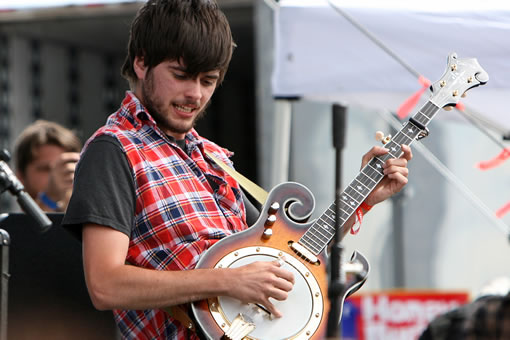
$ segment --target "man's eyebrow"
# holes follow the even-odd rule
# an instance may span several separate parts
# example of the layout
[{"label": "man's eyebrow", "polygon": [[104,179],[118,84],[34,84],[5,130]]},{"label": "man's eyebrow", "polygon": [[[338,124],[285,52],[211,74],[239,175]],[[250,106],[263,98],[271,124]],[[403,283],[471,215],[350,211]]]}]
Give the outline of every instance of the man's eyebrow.
[{"label": "man's eyebrow", "polygon": [[173,69],[177,71],[185,72],[186,74],[186,70],[185,68],[181,66],[169,65],[169,68]]},{"label": "man's eyebrow", "polygon": [[[174,65],[170,65],[169,68],[175,70],[175,71],[179,71],[187,74],[188,73],[185,67],[178,65],[180,66]],[[219,79],[219,72],[218,72],[214,74],[208,74],[206,71],[205,77],[211,79]],[[213,72],[212,70],[211,72]]]},{"label": "man's eyebrow", "polygon": [[219,79],[219,74],[206,74],[205,77],[211,79]]}]

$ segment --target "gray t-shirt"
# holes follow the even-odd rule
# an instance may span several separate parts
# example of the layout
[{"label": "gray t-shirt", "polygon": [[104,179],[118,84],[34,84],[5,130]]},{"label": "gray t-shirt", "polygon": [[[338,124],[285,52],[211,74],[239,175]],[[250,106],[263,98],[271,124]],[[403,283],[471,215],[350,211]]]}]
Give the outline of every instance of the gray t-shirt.
[{"label": "gray t-shirt", "polygon": [[[63,220],[62,225],[81,241],[81,229],[84,223],[93,223],[108,226],[131,236],[131,229],[134,224],[134,219],[136,199],[134,178],[129,164],[119,142],[112,136],[102,135],[92,141],[82,155],[75,172],[73,193]],[[243,192],[243,200],[245,204],[247,224],[250,226],[255,223],[259,215],[259,211]],[[185,141],[175,141],[185,151]],[[215,184],[211,182],[211,187],[215,188]]]}]

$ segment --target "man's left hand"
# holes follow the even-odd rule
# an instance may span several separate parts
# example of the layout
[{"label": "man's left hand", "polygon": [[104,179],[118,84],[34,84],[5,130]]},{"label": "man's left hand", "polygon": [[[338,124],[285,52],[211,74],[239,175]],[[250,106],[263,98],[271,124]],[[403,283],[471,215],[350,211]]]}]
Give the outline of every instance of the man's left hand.
[{"label": "man's left hand", "polygon": [[[385,200],[400,191],[408,182],[408,172],[407,164],[412,158],[412,152],[410,147],[403,144],[401,147],[404,154],[399,158],[394,158],[387,160],[383,166],[383,172],[385,176],[368,197],[365,201],[368,205],[372,206]],[[383,147],[375,146],[371,149],[362,157],[362,169],[373,157],[385,155],[389,150]]]}]

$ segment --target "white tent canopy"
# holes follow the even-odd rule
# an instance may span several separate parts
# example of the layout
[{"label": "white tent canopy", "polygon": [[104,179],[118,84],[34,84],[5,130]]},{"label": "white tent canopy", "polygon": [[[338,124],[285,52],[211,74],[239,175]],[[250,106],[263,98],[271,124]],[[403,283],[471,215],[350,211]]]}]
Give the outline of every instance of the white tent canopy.
[{"label": "white tent canopy", "polygon": [[[440,79],[446,67],[447,56],[453,51],[461,58],[476,58],[490,78],[486,85],[470,91],[462,101],[468,111],[490,121],[489,125],[506,134],[510,131],[510,116],[506,100],[510,95],[510,3],[487,1],[473,3],[461,0],[416,2],[412,1],[324,0],[281,0],[275,14],[275,55],[272,85],[273,96],[303,98],[275,114],[277,137],[274,160],[280,160],[283,174],[288,162],[293,180],[303,183],[316,194],[318,206],[326,206],[333,194],[329,178],[334,178],[330,135],[330,102],[340,102],[350,107],[347,131],[348,145],[345,149],[345,179],[350,181],[357,172],[351,163],[374,144],[370,138],[376,130],[388,129],[386,110],[395,111],[405,100],[422,87],[415,74],[421,75],[434,82]],[[361,234],[348,240],[348,245],[363,252],[375,264],[365,288],[376,289],[403,284],[396,279],[392,281],[390,273],[401,273],[404,288],[467,289],[474,294],[488,279],[502,275],[509,276],[507,261],[510,251],[507,241],[508,227],[503,220],[497,220],[492,212],[508,200],[508,167],[508,162],[484,174],[474,167],[475,162],[488,159],[500,152],[501,148],[469,125],[446,122],[431,127],[431,136],[422,143],[416,143],[409,188],[402,213],[405,230],[397,231],[387,204],[371,212],[371,223]],[[411,68],[411,72],[358,28],[366,30]],[[437,119],[445,118],[460,119],[461,114],[454,112],[439,112]],[[393,237],[402,235],[402,242]],[[421,101],[429,98],[425,93]]]},{"label": "white tent canopy", "polygon": [[369,32],[413,69],[433,82],[439,79],[446,66],[446,57],[451,52],[456,52],[459,58],[477,58],[482,67],[488,72],[490,79],[485,87],[470,92],[464,102],[468,108],[485,115],[489,119],[510,129],[510,116],[505,100],[509,96],[510,82],[510,3],[490,1],[471,3],[465,1],[399,2],[340,1],[306,0],[295,1],[283,0],[279,9],[276,22],[276,56],[273,80],[273,92],[275,96],[333,97],[344,101],[394,110],[411,94],[421,87],[415,76],[365,35],[332,6],[336,6]]}]

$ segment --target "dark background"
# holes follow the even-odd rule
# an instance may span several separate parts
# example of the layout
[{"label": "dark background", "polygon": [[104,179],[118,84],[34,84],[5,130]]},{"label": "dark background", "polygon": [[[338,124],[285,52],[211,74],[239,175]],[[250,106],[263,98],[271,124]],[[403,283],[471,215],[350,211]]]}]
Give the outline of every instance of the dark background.
[{"label": "dark background", "polygon": [[[80,242],[59,226],[64,214],[48,214],[54,225],[45,233],[40,232],[37,225],[31,217],[21,213],[4,215],[0,222],[0,227],[10,235],[9,258],[9,270],[7,322],[8,339],[49,339],[115,339],[116,329],[111,311],[102,312],[95,309],[89,298],[84,279]],[[6,268],[2,268],[2,273],[6,272]]]}]

